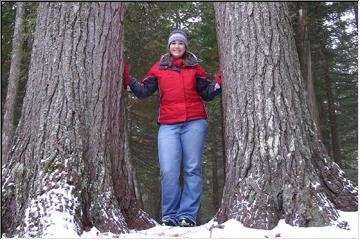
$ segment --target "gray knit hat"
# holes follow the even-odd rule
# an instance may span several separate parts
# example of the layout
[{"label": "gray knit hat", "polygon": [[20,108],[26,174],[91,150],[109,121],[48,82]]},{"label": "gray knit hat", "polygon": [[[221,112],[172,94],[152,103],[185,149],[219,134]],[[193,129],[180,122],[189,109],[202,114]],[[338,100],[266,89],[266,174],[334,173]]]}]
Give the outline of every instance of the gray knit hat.
[{"label": "gray knit hat", "polygon": [[172,31],[169,36],[168,43],[168,47],[170,46],[171,42],[176,41],[176,40],[181,41],[185,44],[187,50],[188,48],[188,44],[187,35],[185,31],[178,29],[176,29]]}]

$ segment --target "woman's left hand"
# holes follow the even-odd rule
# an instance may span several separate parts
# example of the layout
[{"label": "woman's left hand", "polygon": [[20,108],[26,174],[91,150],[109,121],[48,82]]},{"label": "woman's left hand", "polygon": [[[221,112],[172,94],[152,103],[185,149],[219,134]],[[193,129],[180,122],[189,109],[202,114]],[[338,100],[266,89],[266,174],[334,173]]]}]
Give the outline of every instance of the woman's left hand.
[{"label": "woman's left hand", "polygon": [[222,71],[220,67],[219,66],[217,74],[215,78],[216,83],[218,83],[221,87],[222,82],[222,78],[221,74],[222,76]]}]

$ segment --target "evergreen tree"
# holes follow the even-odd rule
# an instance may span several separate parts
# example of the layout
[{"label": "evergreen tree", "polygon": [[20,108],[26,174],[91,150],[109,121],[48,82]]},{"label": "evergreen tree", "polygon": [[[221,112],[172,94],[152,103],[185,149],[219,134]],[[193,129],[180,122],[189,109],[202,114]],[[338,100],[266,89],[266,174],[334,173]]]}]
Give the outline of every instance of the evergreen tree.
[{"label": "evergreen tree", "polygon": [[238,2],[234,3],[215,3],[215,8],[221,65],[223,70],[223,93],[224,132],[226,167],[226,177],[221,207],[216,216],[220,223],[232,218],[237,219],[249,228],[273,229],[278,223],[279,219],[284,218],[287,224],[298,226],[320,226],[332,224],[339,216],[336,209],[347,210],[356,210],[358,205],[358,188],[345,177],[344,172],[331,160],[316,133],[306,102],[298,57],[286,3],[251,3]]},{"label": "evergreen tree", "polygon": [[[8,162],[2,169],[2,232],[8,236],[33,237],[52,236],[49,230],[54,225],[58,227],[69,226],[66,230],[80,235],[94,226],[102,232],[124,233],[133,228],[144,229],[155,224],[139,206],[136,200],[136,191],[131,165],[126,156],[126,113],[124,107],[121,74],[123,62],[123,18],[125,10],[125,3],[72,3],[42,2],[39,6],[28,83],[20,122],[16,132],[15,143]],[[57,222],[59,214],[64,222]]]}]

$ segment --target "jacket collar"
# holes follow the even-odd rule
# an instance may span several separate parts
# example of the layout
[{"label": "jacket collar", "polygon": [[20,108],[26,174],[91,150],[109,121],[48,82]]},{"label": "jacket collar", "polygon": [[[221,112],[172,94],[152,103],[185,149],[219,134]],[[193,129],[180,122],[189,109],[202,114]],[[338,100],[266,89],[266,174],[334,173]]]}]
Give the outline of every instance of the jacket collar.
[{"label": "jacket collar", "polygon": [[[165,54],[161,56],[160,61],[160,69],[170,69],[179,70],[177,69],[179,68],[174,65],[169,66],[167,59],[166,54]],[[189,62],[186,66],[185,64],[184,67],[192,67],[199,63],[197,57],[192,53],[187,51],[187,52],[184,53],[189,55]]]}]

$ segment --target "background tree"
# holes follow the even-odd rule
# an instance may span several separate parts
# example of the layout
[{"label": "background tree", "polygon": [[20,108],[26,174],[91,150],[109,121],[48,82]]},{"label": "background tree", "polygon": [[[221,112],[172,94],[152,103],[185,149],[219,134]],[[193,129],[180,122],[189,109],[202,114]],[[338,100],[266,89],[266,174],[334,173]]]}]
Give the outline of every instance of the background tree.
[{"label": "background tree", "polygon": [[354,181],[357,181],[357,158],[358,148],[357,144],[358,102],[357,88],[358,78],[358,33],[355,18],[353,12],[353,3],[331,3],[327,4],[323,3],[313,7],[314,15],[316,11],[318,15],[322,16],[321,8],[327,11],[325,15],[319,22],[321,30],[317,23],[315,31],[320,30],[322,34],[320,34],[317,40],[318,46],[314,49],[317,51],[318,67],[316,73],[317,78],[323,84],[318,84],[318,90],[319,98],[322,99],[322,120],[324,127],[323,132],[327,137],[327,143],[330,154],[334,157],[335,161],[339,162]]},{"label": "background tree", "polygon": [[20,66],[21,62],[22,46],[23,37],[22,35],[23,31],[24,9],[24,5],[21,1],[16,4],[16,19],[12,44],[12,51],[11,64],[8,83],[5,105],[5,112],[2,127],[2,165],[7,161],[8,153],[10,149],[13,137],[14,129],[14,119],[16,103],[18,83],[20,76],[21,69]]},{"label": "background tree", "polygon": [[297,2],[296,7],[298,18],[296,22],[296,33],[295,37],[300,66],[302,77],[304,81],[304,85],[306,90],[306,95],[311,117],[314,121],[317,130],[317,134],[319,134],[319,138],[322,139],[320,128],[321,124],[320,123],[319,113],[315,90],[313,75],[312,65],[311,44],[309,36],[309,32],[310,22],[308,18],[308,3],[304,2]]},{"label": "background tree", "polygon": [[[336,162],[340,163],[350,179],[357,182],[358,161],[357,126],[357,80],[358,48],[357,44],[358,34],[356,22],[356,16],[354,16],[354,2],[329,3],[321,2],[304,2],[302,3],[290,3],[291,16],[298,16],[299,5],[306,10],[301,22],[297,17],[293,17],[292,22],[295,29],[307,28],[308,36],[308,42],[310,42],[311,56],[311,75],[313,79],[315,92],[319,110],[320,128],[323,142],[327,148],[330,155],[333,156]],[[297,43],[301,42],[297,33]],[[297,44],[299,49],[306,50],[301,47]],[[302,54],[299,54],[300,60]]]},{"label": "background tree", "polygon": [[329,225],[339,217],[336,209],[347,210],[356,210],[358,189],[344,175],[339,166],[330,159],[316,133],[306,102],[298,57],[286,3],[214,3],[221,63],[223,70],[223,112],[226,165],[226,177],[221,207],[216,216],[220,223],[234,217],[248,227],[270,229],[276,226],[280,218],[284,218],[287,224],[299,226],[316,226]]},{"label": "background tree", "polygon": [[[36,11],[38,3],[30,2],[23,3],[9,2],[2,2],[2,52],[2,62],[1,66],[2,70],[1,86],[2,122],[2,136],[8,135],[8,141],[2,140],[2,153],[4,154],[2,157],[2,165],[7,161],[7,154],[5,148],[9,148],[11,143],[13,133],[16,128],[20,118],[23,99],[25,92],[28,73],[28,69],[30,58],[33,39],[33,35],[35,27]],[[13,43],[12,39],[13,35],[20,35],[21,37],[21,41],[17,41],[18,43],[13,51],[17,56],[13,66],[17,66],[17,71],[12,71],[17,74],[10,75],[11,56],[12,47]],[[22,23],[16,34],[13,33],[16,25],[16,18],[17,4],[22,4]],[[5,115],[5,109],[8,109],[6,118]],[[9,101],[5,101],[6,97],[9,98]],[[13,79],[11,84],[8,83]],[[12,88],[9,91],[8,88]],[[7,102],[7,106],[4,105]]]},{"label": "background tree", "polygon": [[1,55],[2,53],[1,60],[1,118],[3,121],[4,109],[5,101],[9,75],[11,62],[12,40],[14,33],[16,11],[15,4],[17,3],[11,2],[1,2],[1,11],[2,9],[1,19],[2,29],[1,34],[2,34],[1,38],[2,42],[1,47]]},{"label": "background tree", "polygon": [[[57,223],[62,226],[75,226],[75,229],[65,229],[79,234],[94,226],[102,232],[109,231],[116,233],[126,232],[131,228],[145,228],[153,225],[152,220],[137,205],[131,168],[125,156],[126,143],[125,114],[120,76],[123,59],[123,17],[125,9],[124,3],[56,3],[44,2],[39,5],[28,83],[22,113],[9,163],[2,168],[2,232],[11,236],[15,234],[20,237],[42,237]],[[63,223],[55,222],[58,215]]]}]

